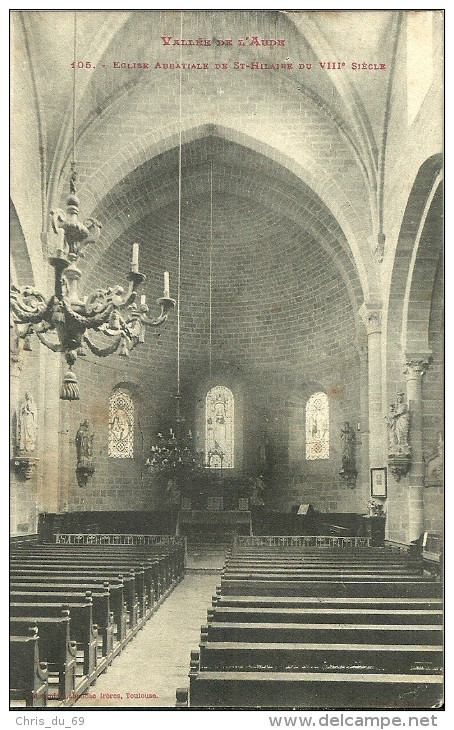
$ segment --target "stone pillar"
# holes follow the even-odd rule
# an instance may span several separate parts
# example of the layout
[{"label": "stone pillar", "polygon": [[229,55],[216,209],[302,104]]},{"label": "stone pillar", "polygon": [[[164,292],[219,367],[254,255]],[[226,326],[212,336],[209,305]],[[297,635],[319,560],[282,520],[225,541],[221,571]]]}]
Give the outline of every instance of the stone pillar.
[{"label": "stone pillar", "polygon": [[[16,421],[19,396],[20,374],[23,364],[22,357],[18,349],[14,348],[15,351],[10,351],[10,433],[10,458],[14,457],[15,453],[16,439]],[[17,498],[16,480],[11,472],[10,487],[10,533],[14,536],[17,532],[17,506],[16,502]]]},{"label": "stone pillar", "polygon": [[385,463],[385,452],[384,423],[382,397],[382,358],[381,351],[382,347],[381,328],[381,305],[368,306],[364,303],[360,308],[359,313],[366,327],[367,335],[368,386],[369,447],[369,467],[383,467]]},{"label": "stone pillar", "polygon": [[[50,351],[35,340],[36,346],[41,348],[40,355],[40,394],[39,398],[42,409],[42,436],[40,440],[41,450],[40,456],[41,460],[38,496],[39,511],[48,512],[58,512],[60,507],[60,470],[59,466],[60,440],[60,401],[59,397],[61,382],[61,355]],[[44,275],[46,279],[46,290],[49,296],[54,290],[54,271],[47,263],[47,254],[55,251],[57,237],[52,233],[43,233],[42,237],[44,264]]]},{"label": "stone pillar", "polygon": [[405,359],[404,372],[407,382],[407,399],[410,416],[410,426],[411,466],[408,476],[408,541],[410,542],[419,538],[424,530],[424,509],[423,505],[424,489],[423,431],[422,418],[422,378],[428,367],[430,355],[428,353],[421,355],[407,355]]}]

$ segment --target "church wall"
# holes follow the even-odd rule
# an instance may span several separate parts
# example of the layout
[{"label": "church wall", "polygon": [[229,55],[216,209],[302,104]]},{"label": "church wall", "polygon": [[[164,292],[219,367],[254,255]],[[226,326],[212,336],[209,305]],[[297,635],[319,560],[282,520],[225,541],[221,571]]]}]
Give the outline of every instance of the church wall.
[{"label": "church wall", "polygon": [[[444,386],[444,368],[443,295],[443,268],[440,264],[436,278],[432,298],[432,306],[429,327],[429,346],[432,353],[432,361],[424,377],[423,390],[423,433],[424,439],[423,446],[426,463],[430,467],[428,460],[436,455],[439,441],[439,435],[444,432],[444,404],[443,400]],[[426,486],[424,492],[424,510],[425,530],[443,530],[443,489],[441,485],[427,486],[432,480],[430,474],[426,474]]]},{"label": "church wall", "polygon": [[[303,500],[322,511],[364,511],[367,484],[351,489],[340,483],[338,472],[341,467],[340,430],[345,419],[355,428],[360,420],[359,359],[355,343],[355,322],[346,288],[328,256],[317,243],[290,221],[266,213],[263,207],[226,196],[217,200],[213,248],[212,381],[221,384],[238,383],[242,397],[236,400],[236,419],[242,419],[242,469],[234,477],[245,477],[259,473],[258,454],[264,420],[275,462],[269,481],[268,508],[285,512]],[[80,402],[62,404],[62,509],[83,510],[159,509],[164,496],[143,465],[157,430],[174,426],[174,395],[176,388],[176,315],[174,311],[163,328],[147,331],[147,341],[126,360],[116,355],[100,360],[89,355],[76,364],[81,394]],[[188,428],[194,429],[195,408],[201,384],[208,381],[209,290],[208,277],[209,202],[197,199],[184,214],[182,233],[181,348],[182,407]],[[140,267],[147,275],[145,290],[153,314],[153,299],[162,292],[162,269],[170,269],[171,295],[176,295],[176,210],[173,206],[133,229],[113,243],[105,263],[88,276],[84,293],[107,283],[122,282],[129,265],[132,240],[141,242]],[[141,427],[136,429],[135,459],[114,459],[107,457],[108,400],[113,386],[124,381],[137,386]],[[304,457],[304,427],[295,416],[295,402],[303,413],[307,396],[320,389],[330,397],[330,459],[307,462]],[[85,487],[77,487],[75,436],[82,419],[88,418],[95,434],[94,453],[95,474]]]},{"label": "church wall", "polygon": [[[149,475],[144,464],[148,454],[149,433],[155,430],[151,417],[153,413],[149,406],[152,395],[144,386],[144,370],[133,353],[127,366],[118,355],[111,364],[89,357],[78,368],[78,375],[81,400],[61,405],[61,511],[103,511],[157,509],[160,503],[150,501]],[[131,394],[134,404],[134,445],[133,458],[116,458],[108,456],[109,399],[112,392],[118,385]],[[85,486],[78,486],[76,475],[77,457],[75,439],[80,423],[88,418],[90,434],[94,432],[93,453],[94,473]]]}]

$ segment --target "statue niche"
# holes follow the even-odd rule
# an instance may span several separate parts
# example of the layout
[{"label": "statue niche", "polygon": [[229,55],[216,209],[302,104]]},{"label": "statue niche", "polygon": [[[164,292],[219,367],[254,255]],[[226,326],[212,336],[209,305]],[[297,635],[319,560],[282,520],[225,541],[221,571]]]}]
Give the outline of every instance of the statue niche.
[{"label": "statue niche", "polygon": [[84,420],[80,425],[76,435],[75,442],[77,454],[77,462],[76,473],[78,485],[81,487],[86,485],[89,477],[91,477],[95,471],[93,464],[93,448],[94,434],[89,435],[89,424],[88,420]]},{"label": "statue niche", "polygon": [[37,416],[37,408],[32,395],[26,392],[23,400],[20,404],[17,414],[15,448],[15,455],[12,461],[12,465],[22,478],[26,480],[31,478],[38,459],[34,456],[35,450],[38,427]]},{"label": "statue niche", "polygon": [[388,464],[390,469],[397,481],[409,471],[411,466],[411,448],[409,444],[410,420],[410,415],[408,407],[404,400],[404,393],[400,391],[397,395],[396,403],[390,404],[388,417],[386,417],[388,429]]}]

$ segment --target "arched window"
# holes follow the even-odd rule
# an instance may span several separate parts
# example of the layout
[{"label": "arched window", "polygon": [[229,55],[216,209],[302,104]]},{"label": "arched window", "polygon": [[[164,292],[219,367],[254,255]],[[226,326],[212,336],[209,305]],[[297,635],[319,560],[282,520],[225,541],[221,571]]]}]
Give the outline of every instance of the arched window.
[{"label": "arched window", "polygon": [[232,392],[224,386],[215,386],[207,393],[205,414],[206,424],[205,455],[207,467],[221,469],[234,467],[234,400]]},{"label": "arched window", "polygon": [[128,392],[122,389],[117,389],[110,395],[109,409],[108,456],[114,458],[133,458],[134,428],[134,404],[132,399]]},{"label": "arched window", "polygon": [[329,459],[329,404],[327,395],[322,392],[317,392],[310,396],[306,405],[306,459],[310,460],[319,459]]}]

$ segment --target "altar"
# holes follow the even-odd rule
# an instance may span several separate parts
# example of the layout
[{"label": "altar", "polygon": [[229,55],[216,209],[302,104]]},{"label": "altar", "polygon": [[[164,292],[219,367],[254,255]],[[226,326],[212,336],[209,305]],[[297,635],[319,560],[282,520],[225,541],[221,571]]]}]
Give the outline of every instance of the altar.
[{"label": "altar", "polygon": [[191,510],[181,509],[178,514],[176,525],[176,535],[185,534],[193,530],[197,532],[215,532],[224,533],[228,532],[236,534],[247,534],[252,535],[252,519],[250,510]]}]

